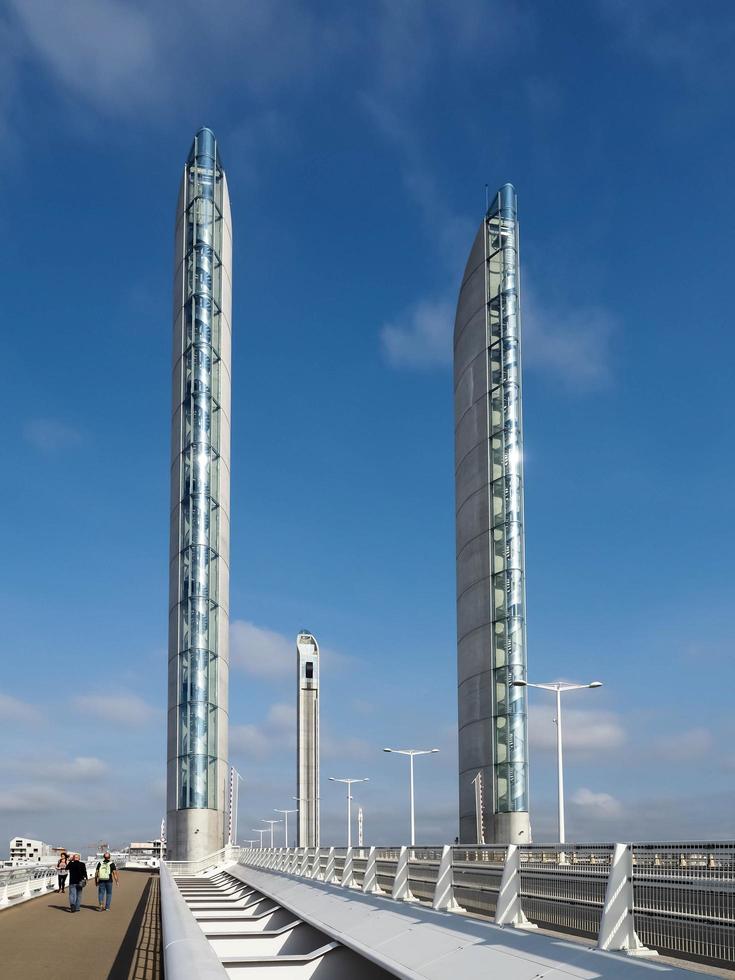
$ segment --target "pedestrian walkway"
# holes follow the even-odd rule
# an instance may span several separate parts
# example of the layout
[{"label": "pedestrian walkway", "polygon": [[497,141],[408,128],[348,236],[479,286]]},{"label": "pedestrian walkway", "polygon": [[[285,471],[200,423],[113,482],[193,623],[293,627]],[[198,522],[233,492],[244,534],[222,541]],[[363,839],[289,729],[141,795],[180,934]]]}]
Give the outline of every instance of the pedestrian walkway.
[{"label": "pedestrian walkway", "polygon": [[80,914],[69,914],[68,896],[53,892],[19,905],[0,911],[0,976],[27,980],[162,980],[160,915],[158,874],[122,870],[120,874],[120,885],[114,889],[112,905],[108,912],[97,912],[97,896],[93,881],[84,889]]}]

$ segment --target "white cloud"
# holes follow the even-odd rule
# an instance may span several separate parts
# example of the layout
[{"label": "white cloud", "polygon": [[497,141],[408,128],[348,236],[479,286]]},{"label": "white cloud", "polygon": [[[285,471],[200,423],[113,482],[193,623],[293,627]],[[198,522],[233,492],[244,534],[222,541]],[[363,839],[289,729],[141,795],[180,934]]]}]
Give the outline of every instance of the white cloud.
[{"label": "white cloud", "polygon": [[[24,42],[28,60],[46,69],[59,84],[59,91],[107,116],[136,116],[142,120],[164,112],[169,116],[179,110],[190,118],[193,110],[210,103],[221,90],[237,86],[259,101],[270,97],[283,87],[302,87],[341,54],[348,37],[334,18],[320,20],[311,7],[296,0],[282,0],[276,5],[267,0],[215,0],[212,17],[201,18],[201,6],[194,0],[182,0],[176,5],[110,0],[77,0],[73,3],[50,0],[11,0],[15,16],[15,36]],[[201,84],[202,51],[217,50],[217,57],[206,72],[206,86]]]},{"label": "white cloud", "polygon": [[[54,811],[70,806],[74,804],[75,794],[46,786],[22,786],[14,788],[0,790],[0,813],[32,813]],[[78,800],[77,805],[82,805],[82,801]]]},{"label": "white cloud", "polygon": [[296,709],[294,705],[278,702],[271,705],[262,724],[249,723],[230,727],[230,750],[259,761],[287,749],[292,750],[296,743]]},{"label": "white cloud", "polygon": [[[296,663],[296,631],[291,637],[245,620],[233,620],[230,624],[230,659],[232,666],[239,668],[254,676],[269,680],[295,675]],[[332,671],[340,669],[354,660],[349,656],[320,646],[320,656],[323,664],[327,664]]]},{"label": "white cloud", "polygon": [[134,727],[146,724],[152,721],[158,715],[158,711],[137,694],[121,692],[113,694],[104,692],[75,696],[71,702],[75,709],[89,716],[102,719],[115,724]]},{"label": "white cloud", "polygon": [[595,792],[587,788],[580,788],[571,796],[571,803],[585,810],[585,815],[600,818],[608,818],[620,816],[623,812],[622,804],[615,797],[605,792]]},{"label": "white cloud", "polygon": [[[559,307],[540,303],[535,292],[525,284],[522,297],[523,303],[522,328],[524,369],[558,380],[571,391],[584,392],[606,388],[612,381],[612,342],[618,325],[615,316],[600,307]],[[455,302],[450,297],[417,302],[402,316],[383,325],[380,331],[381,346],[387,362],[394,368],[428,370],[451,366]],[[467,235],[465,245],[469,249],[470,239]]]},{"label": "white cloud", "polygon": [[156,68],[159,52],[154,35],[154,27],[149,13],[130,3],[123,3],[118,0],[74,0],[73,4],[50,0],[12,0],[16,15],[22,26],[29,45],[40,59],[71,93],[82,97],[101,108],[132,111],[138,103],[162,99],[161,77]]},{"label": "white cloud", "polygon": [[0,718],[7,722],[34,724],[38,723],[43,717],[39,709],[28,703],[0,692]]},{"label": "white cloud", "polygon": [[612,342],[618,321],[610,312],[601,307],[553,307],[540,301],[538,295],[526,287],[523,294],[523,313],[522,317],[524,367],[559,380],[568,388],[577,391],[587,391],[607,387],[611,381]]},{"label": "white cloud", "polygon": [[51,761],[31,766],[31,770],[40,778],[53,779],[64,781],[76,781],[83,782],[96,780],[108,773],[108,765],[97,757],[78,756],[70,760]]},{"label": "white cloud", "polygon": [[[613,712],[590,709],[581,709],[564,705],[562,710],[563,740],[564,751],[581,754],[613,751],[623,746],[626,740],[626,731],[620,718]],[[529,707],[529,738],[532,749],[543,751],[556,750],[556,727],[554,721],[555,709],[547,705],[542,705],[532,702]]]},{"label": "white cloud", "polygon": [[598,0],[602,13],[619,32],[626,46],[656,67],[673,72],[677,77],[698,88],[716,85],[726,90],[728,80],[732,78],[732,48],[735,41],[735,22],[726,16],[710,16],[705,5],[701,7],[655,1],[642,3],[637,0]]},{"label": "white cloud", "polygon": [[272,753],[275,747],[273,743],[259,727],[253,724],[230,725],[229,736],[230,751],[257,760],[262,760]]},{"label": "white cloud", "polygon": [[683,731],[660,736],[655,743],[655,753],[662,758],[672,761],[691,761],[705,757],[711,750],[715,741],[713,735],[707,728],[698,727]]},{"label": "white cloud", "polygon": [[230,625],[230,659],[232,665],[238,667],[255,676],[266,678],[277,678],[295,672],[295,633],[293,638],[288,638],[282,634],[244,620],[233,620]]},{"label": "white cloud", "polygon": [[82,435],[80,431],[71,425],[58,419],[50,418],[38,418],[27,421],[23,428],[23,434],[26,441],[39,451],[49,454],[55,452],[77,447],[82,441]]},{"label": "white cloud", "polygon": [[321,734],[320,745],[322,758],[349,761],[353,760],[358,761],[369,759],[375,760],[377,757],[378,747],[361,738],[348,736],[336,736],[323,731]]},{"label": "white cloud", "polygon": [[256,181],[258,174],[258,160],[271,149],[281,150],[293,144],[293,128],[283,113],[273,108],[268,107],[248,116],[229,132],[224,134],[222,142],[226,147],[227,160],[237,161],[239,181],[247,180]]},{"label": "white cloud", "polygon": [[443,367],[450,363],[452,354],[451,343],[454,309],[449,302],[443,300],[419,302],[408,311],[403,318],[386,324],[381,328],[380,337],[382,348],[389,364],[397,368],[405,367],[421,369]]}]

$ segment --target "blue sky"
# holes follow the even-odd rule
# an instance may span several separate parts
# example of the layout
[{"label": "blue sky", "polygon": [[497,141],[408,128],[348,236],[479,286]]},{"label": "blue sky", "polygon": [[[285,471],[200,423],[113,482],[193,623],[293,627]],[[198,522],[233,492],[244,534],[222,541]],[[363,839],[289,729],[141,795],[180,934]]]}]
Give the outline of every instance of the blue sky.
[{"label": "blue sky", "polygon": [[[384,745],[438,746],[441,754],[417,763],[418,837],[436,843],[456,834],[456,717],[451,329],[460,273],[489,188],[511,179],[519,191],[524,281],[527,575],[530,678],[604,681],[603,690],[569,695],[566,711],[568,836],[586,839],[734,836],[733,525],[731,240],[735,13],[727,3],[591,0],[571,6],[495,1],[322,3],[216,0],[207,5],[86,0],[5,0],[0,6],[0,130],[3,139],[4,425],[4,575],[0,845],[17,832],[80,848],[99,838],[119,843],[155,834],[163,811],[170,402],[172,220],[180,172],[194,131],[204,123],[216,131],[230,182],[235,228],[234,289],[231,714],[233,759],[243,774],[240,837],[294,795],[294,638],[302,626],[314,631],[323,646],[323,819],[325,839],[343,839],[344,799],[327,775],[371,777],[358,794],[369,840],[396,843],[408,833],[405,761],[379,752]],[[531,802],[535,839],[554,836],[555,784],[551,703],[539,692],[531,697]]]}]

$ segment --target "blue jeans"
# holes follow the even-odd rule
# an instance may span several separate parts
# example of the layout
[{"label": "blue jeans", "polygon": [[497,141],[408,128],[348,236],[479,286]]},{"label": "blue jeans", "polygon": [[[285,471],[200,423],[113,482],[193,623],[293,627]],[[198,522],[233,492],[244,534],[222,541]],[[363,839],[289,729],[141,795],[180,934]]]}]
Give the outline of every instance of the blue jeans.
[{"label": "blue jeans", "polygon": [[98,902],[101,907],[104,901],[106,910],[110,908],[113,884],[112,880],[98,881]]},{"label": "blue jeans", "polygon": [[69,903],[72,911],[79,911],[83,888],[78,884],[69,884],[68,892],[69,894]]}]

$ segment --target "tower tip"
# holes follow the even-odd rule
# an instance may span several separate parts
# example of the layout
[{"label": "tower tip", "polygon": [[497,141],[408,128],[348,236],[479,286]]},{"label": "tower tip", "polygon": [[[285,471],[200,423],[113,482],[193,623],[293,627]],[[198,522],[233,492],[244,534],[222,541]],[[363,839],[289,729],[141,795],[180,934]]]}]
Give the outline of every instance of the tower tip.
[{"label": "tower tip", "polygon": [[498,190],[488,210],[488,216],[499,214],[505,218],[511,218],[515,217],[517,210],[517,194],[514,185],[509,182],[505,182]]}]

